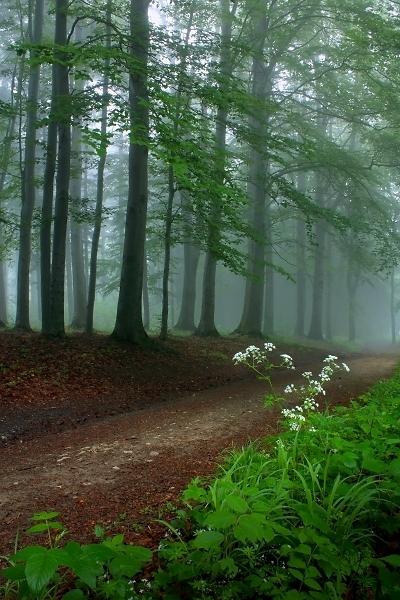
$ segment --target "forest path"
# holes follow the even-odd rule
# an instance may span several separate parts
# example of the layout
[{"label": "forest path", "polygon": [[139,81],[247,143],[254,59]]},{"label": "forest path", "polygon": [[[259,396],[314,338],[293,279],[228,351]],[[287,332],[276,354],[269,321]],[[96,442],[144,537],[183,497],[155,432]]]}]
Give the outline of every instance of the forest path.
[{"label": "forest path", "polygon": [[[194,476],[211,473],[220,452],[231,445],[239,446],[248,440],[278,432],[280,410],[264,408],[262,402],[266,389],[265,384],[251,377],[212,389],[194,393],[190,396],[122,415],[104,418],[61,433],[44,434],[34,439],[18,440],[0,449],[0,512],[3,527],[0,536],[0,547],[10,544],[16,527],[25,525],[27,519],[34,511],[54,508],[59,511],[70,530],[83,536],[94,523],[107,523],[111,529],[118,524],[133,540],[139,536],[141,542],[151,544],[155,534],[144,515],[148,516],[167,500],[174,500],[187,482]],[[398,361],[398,354],[340,356],[349,364],[351,371],[328,385],[327,397],[332,404],[345,403],[365,390],[376,381],[391,374]],[[289,382],[296,382],[298,375],[286,371],[277,373],[274,386],[278,392]],[[314,359],[301,365],[301,369],[319,372],[322,364]],[[147,525],[138,527],[132,525],[133,518]]]}]

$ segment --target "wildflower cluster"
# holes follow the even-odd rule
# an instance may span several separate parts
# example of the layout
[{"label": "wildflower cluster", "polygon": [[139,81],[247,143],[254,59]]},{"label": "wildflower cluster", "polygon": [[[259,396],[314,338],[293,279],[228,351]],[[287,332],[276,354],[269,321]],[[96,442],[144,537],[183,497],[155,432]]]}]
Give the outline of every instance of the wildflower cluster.
[{"label": "wildflower cluster", "polygon": [[[294,383],[286,385],[283,392],[287,395],[295,395],[298,402],[294,407],[282,409],[282,414],[286,421],[290,430],[298,431],[304,427],[309,416],[319,408],[318,396],[326,396],[325,384],[330,382],[336,371],[351,371],[346,363],[338,363],[338,356],[330,355],[323,360],[324,364],[320,373],[315,377],[311,371],[305,371],[301,375],[305,383],[297,387]],[[244,364],[256,373],[258,377],[269,383],[272,393],[267,399],[279,400],[273,392],[271,377],[272,368],[285,368],[289,370],[295,370],[293,358],[287,354],[280,354],[280,362],[274,364],[269,357],[269,353],[276,349],[274,344],[266,342],[263,349],[253,345],[248,347],[244,352],[239,352],[232,357],[235,364]],[[309,427],[309,431],[315,431],[314,427]]]},{"label": "wildflower cluster", "polygon": [[[294,408],[284,408],[281,413],[287,421],[289,429],[295,431],[299,431],[306,422],[308,416],[318,408],[319,404],[316,399],[319,395],[326,396],[326,391],[324,385],[330,382],[335,371],[343,370],[349,373],[350,369],[346,363],[337,364],[338,356],[330,355],[323,360],[324,366],[319,374],[316,378],[311,371],[306,371],[301,374],[306,383],[297,387],[293,384],[288,384],[284,390],[284,394],[296,394],[299,402]],[[309,428],[312,432],[315,428]]]},{"label": "wildflower cluster", "polygon": [[276,368],[286,368],[293,371],[295,368],[292,357],[287,354],[281,354],[280,357],[281,360],[277,362],[271,361],[271,354],[277,347],[271,342],[266,342],[261,348],[254,345],[247,347],[243,352],[239,352],[234,355],[232,359],[235,365],[243,365],[254,371],[258,378],[268,383],[271,389],[272,394],[267,398],[274,398],[275,397],[272,386],[271,377],[272,370]]}]

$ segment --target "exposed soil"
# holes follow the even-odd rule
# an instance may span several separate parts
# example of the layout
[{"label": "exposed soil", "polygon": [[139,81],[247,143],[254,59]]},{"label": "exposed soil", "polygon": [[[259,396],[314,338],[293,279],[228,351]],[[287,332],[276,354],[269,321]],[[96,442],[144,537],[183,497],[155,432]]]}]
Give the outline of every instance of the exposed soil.
[{"label": "exposed soil", "polygon": [[[0,451],[0,513],[1,517],[0,550],[9,551],[17,528],[25,526],[30,515],[37,510],[57,509],[71,533],[81,539],[91,539],[94,524],[101,523],[111,531],[123,531],[129,540],[153,546],[157,543],[162,529],[152,521],[169,501],[175,501],[188,481],[195,476],[211,474],[222,450],[261,436],[276,433],[279,429],[279,411],[262,408],[265,386],[226,359],[247,345],[248,340],[173,340],[169,345],[170,352],[141,351],[112,343],[101,337],[91,340],[75,337],[62,342],[47,342],[36,336],[19,336],[5,334],[0,337],[1,361],[5,365],[0,384],[0,415],[3,425],[4,444]],[[330,403],[345,403],[365,390],[377,380],[390,374],[399,359],[395,354],[366,355],[341,355],[349,364],[351,372],[331,384],[327,395]],[[290,349],[301,370],[319,370],[324,352]],[[283,371],[276,373],[276,388],[296,380],[296,375]],[[15,386],[6,385],[15,379]]]}]

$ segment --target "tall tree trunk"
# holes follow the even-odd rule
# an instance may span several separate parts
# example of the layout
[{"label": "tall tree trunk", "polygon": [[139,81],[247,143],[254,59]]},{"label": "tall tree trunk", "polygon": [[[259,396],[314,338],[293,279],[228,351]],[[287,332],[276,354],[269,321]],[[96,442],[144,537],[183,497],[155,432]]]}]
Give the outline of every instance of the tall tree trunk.
[{"label": "tall tree trunk", "polygon": [[[25,149],[23,168],[20,228],[17,285],[16,328],[30,331],[29,301],[30,303],[29,288],[31,253],[32,220],[35,202],[36,188],[35,184],[36,150],[36,128],[38,112],[38,102],[40,75],[40,65],[33,62],[30,67],[28,86]],[[43,30],[44,0],[36,0],[34,12],[34,22],[30,42],[34,44],[40,44]],[[35,61],[38,51],[31,49],[31,61]]]},{"label": "tall tree trunk", "polygon": [[[216,274],[218,247],[220,236],[221,207],[219,202],[215,202],[208,225],[208,247],[205,260],[200,321],[196,331],[196,335],[207,336],[217,336],[218,332],[215,323],[215,314]],[[220,57],[221,93],[225,92],[223,88],[232,76],[232,25],[237,6],[237,1],[220,0],[221,20],[221,52]],[[222,186],[225,179],[226,153],[226,138],[228,111],[226,106],[222,102],[218,107],[216,117],[215,146],[216,181],[217,186]]]},{"label": "tall tree trunk", "polygon": [[196,292],[197,270],[200,257],[200,249],[189,240],[184,243],[184,264],[183,283],[182,298],[178,320],[175,326],[177,330],[193,332],[195,329],[195,314]]},{"label": "tall tree trunk", "polygon": [[[323,340],[323,308],[324,288],[325,246],[326,237],[325,222],[320,217],[315,224],[315,241],[314,264],[312,284],[312,304],[311,321],[308,336],[310,339],[319,340]],[[317,174],[318,181],[316,191],[317,200],[322,207],[324,203],[324,181],[318,172]]]},{"label": "tall tree trunk", "polygon": [[57,65],[54,63],[52,67],[52,87],[50,113],[47,131],[46,156],[43,185],[43,191],[41,215],[40,230],[40,263],[41,285],[42,333],[50,332],[51,308],[51,239],[53,212],[54,178],[56,167],[58,128],[57,120],[58,70]]},{"label": "tall tree trunk", "polygon": [[396,344],[396,314],[395,291],[395,272],[394,267],[391,272],[390,281],[390,304],[391,326],[391,336],[392,344]]},{"label": "tall tree trunk", "polygon": [[[296,307],[296,323],[295,332],[297,337],[304,337],[305,333],[305,320],[306,298],[306,227],[303,215],[299,213],[296,220]],[[300,193],[304,194],[306,191],[306,177],[305,173],[300,172],[297,179],[297,188]]]},{"label": "tall tree trunk", "polygon": [[[164,260],[162,284],[162,303],[161,322],[160,339],[165,341],[168,333],[169,311],[169,287],[170,265],[172,236],[173,206],[175,195],[175,180],[174,165],[172,161],[168,169],[168,196],[165,220],[164,251]],[[187,98],[182,98],[182,78],[185,74],[190,35],[191,35],[194,12],[194,5],[192,1],[190,8],[189,20],[186,31],[184,48],[182,54],[178,76],[178,87],[175,100],[176,104],[173,127],[173,139],[179,137],[180,121],[182,117],[182,112],[188,109],[189,102]]]},{"label": "tall tree trunk", "polygon": [[[267,164],[265,156],[265,148],[268,121],[265,105],[266,100],[271,88],[272,69],[266,67],[264,56],[264,46],[268,28],[267,23],[266,8],[261,2],[254,16],[254,30],[255,45],[252,64],[252,96],[254,100],[254,105],[251,111],[249,121],[249,128],[253,135],[249,156],[248,181],[247,193],[251,214],[251,224],[256,238],[249,240],[248,269],[250,276],[246,280],[243,312],[237,332],[246,335],[262,336],[262,322],[263,308],[266,216],[265,204],[267,176]],[[267,227],[271,235],[270,222]]]},{"label": "tall tree trunk", "polygon": [[168,332],[169,295],[170,258],[171,254],[171,241],[172,219],[173,204],[175,193],[173,165],[170,165],[168,172],[168,197],[165,226],[166,226],[164,238],[164,263],[162,283],[162,303],[161,324],[160,339],[164,341],[166,340]]},{"label": "tall tree trunk", "polygon": [[72,322],[74,311],[73,281],[72,265],[71,250],[71,231],[69,226],[67,227],[66,248],[66,270],[65,283],[66,301],[67,299],[66,305],[67,321]]},{"label": "tall tree trunk", "polygon": [[265,279],[264,302],[264,331],[265,335],[270,336],[274,334],[274,314],[275,316],[274,304],[275,273],[273,263],[273,241],[271,209],[270,203],[268,203],[265,208],[266,225],[265,232],[266,243],[265,250]]},{"label": "tall tree trunk", "polygon": [[[82,199],[82,149],[80,123],[80,118],[74,120],[72,131],[72,141],[70,195],[73,209],[70,221],[71,239],[71,256],[74,304],[73,315],[71,323],[71,327],[77,329],[84,329],[86,321],[86,310],[87,296],[82,234],[82,225],[79,221],[79,213],[81,209]],[[78,94],[83,92],[83,82],[80,81],[77,87]],[[81,37],[77,35],[77,39],[80,41]]]},{"label": "tall tree trunk", "polygon": [[[17,88],[17,95],[20,95],[22,90],[22,60],[19,65],[15,64],[11,82],[10,103],[10,107],[13,112],[10,117],[8,123],[5,136],[3,140],[2,147],[0,171],[0,208],[2,208],[4,192],[7,174],[11,161],[12,147],[15,131],[17,114],[15,110],[14,92]],[[7,300],[7,266],[4,259],[5,251],[3,237],[3,225],[0,221],[0,250],[2,254],[0,257],[0,327],[5,327],[8,319]]]},{"label": "tall tree trunk", "polygon": [[149,19],[148,14],[149,0],[131,0],[130,9],[130,21],[132,69],[130,75],[129,97],[130,105],[130,124],[131,130],[129,156],[129,186],[122,270],[116,320],[113,336],[120,340],[125,340],[135,343],[143,343],[148,339],[143,325],[142,310],[143,268],[144,260],[148,194],[148,151],[149,121],[147,72],[149,47]]},{"label": "tall tree trunk", "polygon": [[327,341],[332,341],[333,337],[332,320],[332,278],[333,274],[332,265],[332,260],[331,241],[329,237],[326,240],[326,259],[325,263],[326,283],[326,306],[325,323],[326,337]]},{"label": "tall tree trunk", "polygon": [[1,261],[0,264],[0,328],[4,328],[7,324],[7,275],[6,266],[5,262]]},{"label": "tall tree trunk", "polygon": [[[102,91],[101,139],[100,155],[97,172],[96,204],[95,211],[95,217],[91,248],[87,311],[86,316],[86,333],[93,333],[94,310],[96,291],[97,268],[99,241],[101,232],[102,216],[104,196],[104,176],[107,157],[107,136],[108,114],[109,90],[109,77],[108,72],[111,60],[107,57],[104,62],[105,72]],[[107,36],[106,45],[107,49],[111,49],[111,0],[108,0],[106,11],[107,24],[106,31]]]},{"label": "tall tree trunk", "polygon": [[143,276],[143,323],[146,330],[150,330],[150,305],[149,294],[148,277],[148,273],[147,256],[145,251],[144,263]]},{"label": "tall tree trunk", "polygon": [[56,0],[56,9],[55,43],[58,50],[60,62],[56,63],[58,91],[57,99],[58,129],[58,163],[57,167],[53,241],[51,271],[50,298],[50,317],[49,328],[45,333],[58,337],[65,335],[64,308],[65,266],[66,250],[66,237],[68,216],[71,157],[71,123],[69,99],[69,78],[68,67],[65,63],[65,53],[63,49],[67,44],[67,18],[68,0]]}]

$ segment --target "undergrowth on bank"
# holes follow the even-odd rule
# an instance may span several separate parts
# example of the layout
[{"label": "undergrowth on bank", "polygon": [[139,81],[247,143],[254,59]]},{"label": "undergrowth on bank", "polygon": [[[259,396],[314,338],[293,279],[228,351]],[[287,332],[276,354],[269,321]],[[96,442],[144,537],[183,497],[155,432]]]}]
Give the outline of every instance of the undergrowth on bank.
[{"label": "undergrowth on bank", "polygon": [[105,598],[115,600],[164,600],[303,599],[328,600],[369,598],[397,600],[400,596],[400,374],[399,369],[392,378],[378,384],[347,408],[339,407],[331,412],[308,411],[305,427],[289,428],[294,419],[288,416],[288,430],[276,437],[263,440],[226,455],[213,480],[195,479],[183,493],[182,502],[173,519],[165,523],[167,533],[156,552],[124,543],[122,535],[105,539],[100,527],[95,530],[100,539],[97,544],[63,543],[64,533],[56,512],[36,514],[29,533],[47,534],[48,544],[26,546],[7,558],[8,567],[2,571],[4,597],[10,600]]}]

